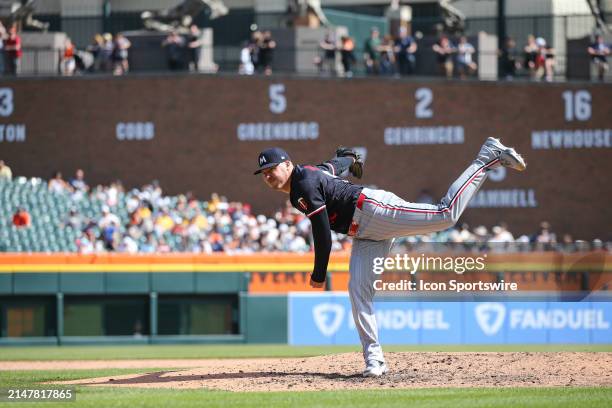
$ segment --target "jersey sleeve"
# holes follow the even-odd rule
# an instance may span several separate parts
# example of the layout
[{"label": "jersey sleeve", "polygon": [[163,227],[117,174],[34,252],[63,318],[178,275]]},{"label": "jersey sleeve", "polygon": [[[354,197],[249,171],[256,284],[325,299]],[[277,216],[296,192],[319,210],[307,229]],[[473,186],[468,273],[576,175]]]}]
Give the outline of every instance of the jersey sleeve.
[{"label": "jersey sleeve", "polygon": [[325,281],[327,273],[327,269],[329,261],[332,246],[331,231],[327,211],[324,209],[311,217],[310,218],[312,226],[314,245],[315,258],[313,271],[311,276],[313,281],[321,283]]},{"label": "jersey sleeve", "polygon": [[322,185],[315,178],[298,183],[299,192],[297,195],[297,208],[307,216],[311,222],[313,236],[315,257],[314,268],[311,276],[314,282],[324,282],[326,278],[328,264],[332,245],[331,232]]}]

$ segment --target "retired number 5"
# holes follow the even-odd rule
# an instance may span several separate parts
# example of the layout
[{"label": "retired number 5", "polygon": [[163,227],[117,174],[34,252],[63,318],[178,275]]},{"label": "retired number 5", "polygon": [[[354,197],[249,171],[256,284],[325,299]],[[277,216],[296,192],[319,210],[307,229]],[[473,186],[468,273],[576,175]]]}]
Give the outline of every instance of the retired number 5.
[{"label": "retired number 5", "polygon": [[271,112],[276,114],[280,114],[285,111],[287,106],[287,102],[286,98],[284,94],[285,90],[285,84],[271,84],[269,88],[269,94],[270,102],[269,107]]}]

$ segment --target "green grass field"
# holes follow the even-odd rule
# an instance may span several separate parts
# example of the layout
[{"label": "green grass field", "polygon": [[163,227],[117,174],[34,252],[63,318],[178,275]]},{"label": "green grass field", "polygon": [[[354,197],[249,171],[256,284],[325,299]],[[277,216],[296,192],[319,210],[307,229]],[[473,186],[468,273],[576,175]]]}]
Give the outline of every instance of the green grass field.
[{"label": "green grass field", "polygon": [[[77,402],[46,402],[43,407],[199,407],[203,406],[274,407],[299,406],[368,407],[509,407],[518,406],[541,407],[610,407],[612,402],[612,387],[498,388],[449,388],[397,390],[347,390],[304,392],[258,392],[240,393],[205,390],[182,390],[88,387],[76,386]],[[314,356],[324,354],[359,351],[356,346],[318,347],[296,347],[281,345],[158,345],[152,346],[7,347],[0,348],[0,361],[21,360],[89,360],[112,359],[156,359]],[[141,369],[67,370],[47,371],[0,371],[0,388],[40,388],[42,382],[168,370],[168,367]],[[612,346],[557,345],[553,346],[386,346],[385,351],[574,351],[612,352]],[[0,407],[39,407],[41,403],[16,403],[0,402]]]},{"label": "green grass field", "polygon": [[[283,344],[264,344],[260,345],[152,345],[148,346],[134,345],[126,346],[122,345],[112,346],[34,346],[24,347],[10,346],[1,348],[0,361],[21,360],[94,360],[123,359],[189,359],[214,358],[301,357],[360,351],[360,346],[291,346]],[[573,345],[568,345],[389,345],[385,345],[385,351],[391,352],[404,351],[482,352],[488,351],[495,352],[499,351],[514,352],[522,351],[545,352],[567,351],[582,352],[612,352],[612,344],[606,345]]]}]

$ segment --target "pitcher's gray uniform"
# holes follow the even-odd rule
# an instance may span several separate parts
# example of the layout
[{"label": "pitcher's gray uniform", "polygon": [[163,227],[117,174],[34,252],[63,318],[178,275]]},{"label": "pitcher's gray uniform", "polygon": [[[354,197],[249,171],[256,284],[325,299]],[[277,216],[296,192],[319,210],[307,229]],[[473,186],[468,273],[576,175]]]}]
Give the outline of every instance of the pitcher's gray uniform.
[{"label": "pitcher's gray uniform", "polygon": [[[374,258],[387,257],[395,237],[424,234],[448,229],[455,224],[471,199],[487,178],[487,171],[502,165],[522,171],[526,166],[522,158],[514,150],[503,145],[496,139],[488,138],[477,157],[451,186],[443,199],[436,205],[406,202],[391,192],[366,188],[352,184],[316,167],[291,165],[290,186],[283,191],[290,193],[290,199],[295,208],[305,213],[311,220],[315,245],[315,265],[312,277],[313,282],[324,282],[331,245],[330,229],[353,236],[353,241],[349,269],[350,274],[349,291],[354,321],[358,331],[366,364],[365,376],[378,376],[384,374],[387,370],[381,346],[378,339],[378,331],[373,302],[374,292],[373,282],[378,277],[372,272]],[[262,164],[276,161],[272,154],[265,155],[274,148],[260,154],[260,168],[256,173],[264,170]]]}]

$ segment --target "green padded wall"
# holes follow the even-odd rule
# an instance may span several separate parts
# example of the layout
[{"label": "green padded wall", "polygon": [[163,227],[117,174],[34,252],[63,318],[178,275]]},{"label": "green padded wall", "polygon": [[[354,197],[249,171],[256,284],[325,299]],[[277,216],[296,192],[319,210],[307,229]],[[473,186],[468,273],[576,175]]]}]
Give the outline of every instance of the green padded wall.
[{"label": "green padded wall", "polygon": [[246,343],[287,343],[288,339],[287,334],[288,327],[287,304],[287,295],[251,295],[243,293],[240,299],[241,321],[241,331],[245,336]]}]

